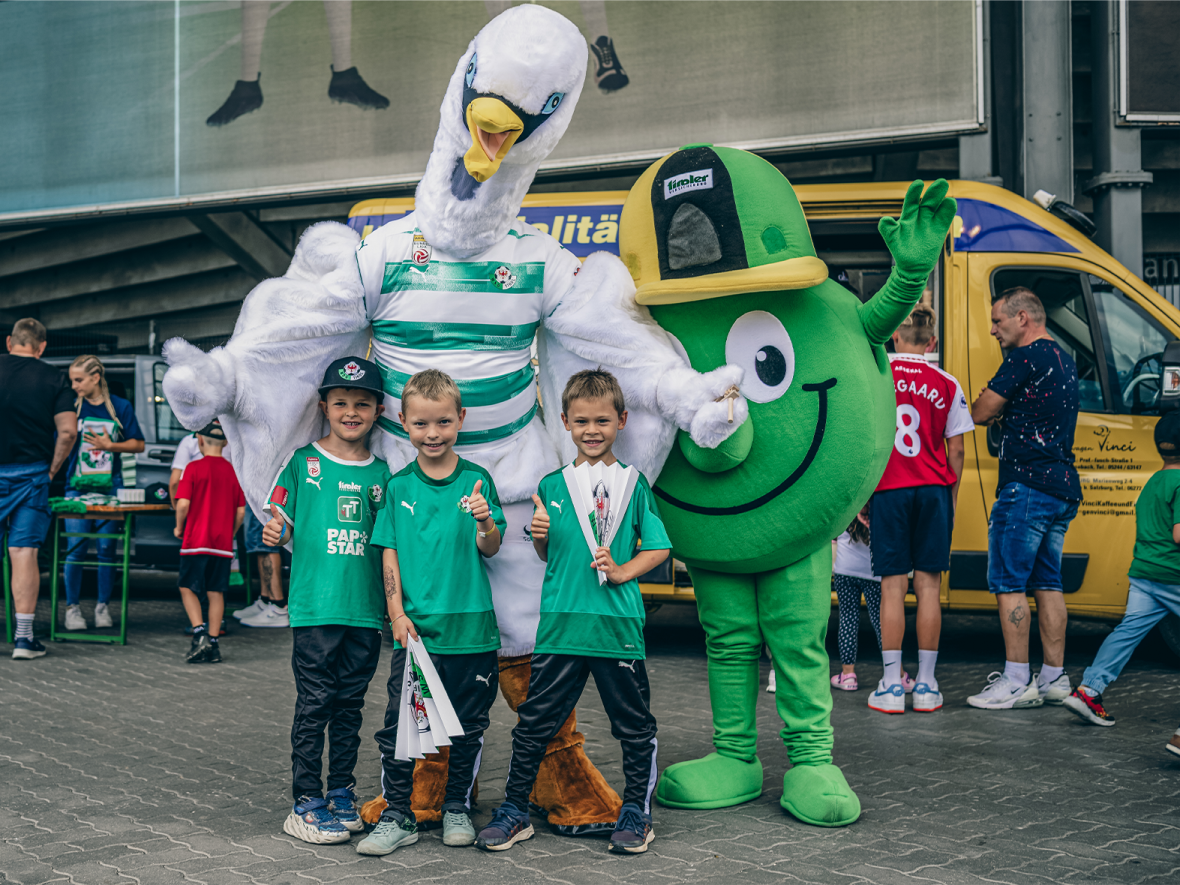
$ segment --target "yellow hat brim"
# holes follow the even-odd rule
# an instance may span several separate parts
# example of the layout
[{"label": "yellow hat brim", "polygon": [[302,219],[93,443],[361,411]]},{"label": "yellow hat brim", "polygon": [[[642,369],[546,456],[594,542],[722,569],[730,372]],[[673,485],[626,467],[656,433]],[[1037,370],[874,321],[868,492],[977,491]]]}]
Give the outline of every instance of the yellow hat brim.
[{"label": "yellow hat brim", "polygon": [[674,280],[658,280],[643,285],[636,291],[636,301],[643,305],[658,305],[683,303],[734,295],[773,291],[808,288],[819,284],[828,278],[828,268],[822,260],[814,256],[803,256],[756,267]]}]

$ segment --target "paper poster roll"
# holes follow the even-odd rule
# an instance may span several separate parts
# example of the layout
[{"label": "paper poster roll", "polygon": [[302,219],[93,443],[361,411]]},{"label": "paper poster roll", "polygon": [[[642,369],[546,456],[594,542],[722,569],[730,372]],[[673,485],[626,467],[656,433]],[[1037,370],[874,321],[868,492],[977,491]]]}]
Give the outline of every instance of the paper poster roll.
[{"label": "paper poster roll", "polygon": [[424,645],[420,641],[407,636],[406,662],[403,675],[397,738],[395,746],[395,758],[401,760],[422,758],[427,754],[437,753],[439,747],[451,745],[450,737],[462,735],[464,731]]},{"label": "paper poster roll", "polygon": [[[617,462],[610,465],[599,463],[592,466],[585,462],[577,467],[568,464],[562,471],[571,499],[575,505],[584,538],[593,557],[599,546],[608,547],[616,534],[624,516],[638,480],[638,471],[632,467],[624,467]],[[604,572],[598,571],[599,584],[606,583],[607,579]]]}]

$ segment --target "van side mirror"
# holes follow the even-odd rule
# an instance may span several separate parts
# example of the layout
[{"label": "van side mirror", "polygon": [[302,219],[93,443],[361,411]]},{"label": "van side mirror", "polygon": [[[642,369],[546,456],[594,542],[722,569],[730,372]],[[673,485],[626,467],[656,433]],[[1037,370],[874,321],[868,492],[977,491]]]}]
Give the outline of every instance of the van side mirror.
[{"label": "van side mirror", "polygon": [[1180,341],[1171,341],[1166,346],[1163,354],[1160,384],[1159,407],[1161,414],[1176,408],[1180,405]]}]

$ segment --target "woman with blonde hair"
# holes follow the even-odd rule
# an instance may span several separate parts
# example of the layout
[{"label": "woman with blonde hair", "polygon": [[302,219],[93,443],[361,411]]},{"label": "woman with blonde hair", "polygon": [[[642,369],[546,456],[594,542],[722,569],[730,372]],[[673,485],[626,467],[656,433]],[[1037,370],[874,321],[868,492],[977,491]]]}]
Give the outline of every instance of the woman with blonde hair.
[{"label": "woman with blonde hair", "polygon": [[[75,394],[75,410],[78,420],[78,437],[68,463],[66,498],[93,492],[111,494],[123,486],[121,455],[144,451],[144,438],[129,400],[110,394],[104,364],[95,355],[83,355],[76,358],[69,368],[69,379]],[[80,561],[86,558],[90,538],[69,538],[65,565],[66,613],[66,631],[87,630],[87,624],[80,607],[82,572]],[[98,600],[94,613],[95,627],[113,627],[108,605],[114,583],[113,563],[116,559],[116,540],[112,538],[96,539],[98,562],[112,565],[101,565],[98,570]],[[67,532],[108,533],[116,530],[115,522],[84,519],[68,519],[65,527]]]}]

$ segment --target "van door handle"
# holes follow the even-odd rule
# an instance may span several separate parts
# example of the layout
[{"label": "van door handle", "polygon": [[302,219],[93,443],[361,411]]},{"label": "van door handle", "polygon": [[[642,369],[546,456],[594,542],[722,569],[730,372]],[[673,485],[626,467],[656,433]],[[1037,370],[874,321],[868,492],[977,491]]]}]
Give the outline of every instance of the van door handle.
[{"label": "van door handle", "polygon": [[162,462],[171,462],[174,453],[161,449],[152,449],[148,451],[147,456],[150,459]]}]

